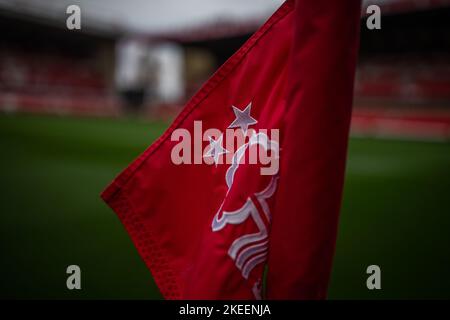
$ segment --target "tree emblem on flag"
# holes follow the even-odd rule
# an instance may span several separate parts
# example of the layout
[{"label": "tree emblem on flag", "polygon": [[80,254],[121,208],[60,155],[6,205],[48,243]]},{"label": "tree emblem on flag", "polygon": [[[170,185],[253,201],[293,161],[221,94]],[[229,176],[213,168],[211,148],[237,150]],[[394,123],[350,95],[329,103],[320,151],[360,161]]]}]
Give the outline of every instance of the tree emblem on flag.
[{"label": "tree emblem on flag", "polygon": [[[233,155],[231,163],[225,174],[225,180],[228,189],[223,201],[213,219],[211,226],[213,232],[218,232],[228,225],[238,225],[243,223],[249,219],[257,226],[258,232],[245,234],[239,237],[232,242],[228,250],[228,256],[232,259],[244,278],[248,280],[252,270],[258,265],[266,262],[269,242],[268,233],[268,226],[263,220],[262,215],[264,215],[266,221],[270,224],[271,220],[271,213],[267,200],[273,196],[277,188],[278,174],[278,169],[273,174],[268,184],[261,191],[255,190],[252,194],[248,196],[244,204],[236,210],[232,211],[226,211],[223,209],[225,201],[234,184],[234,178],[240,167],[243,158],[246,152],[250,147],[255,146],[261,147],[267,152],[273,152],[278,160],[279,154],[279,145],[277,141],[271,140],[266,133],[260,132],[258,133],[253,130],[249,137],[248,141],[239,147]],[[251,116],[251,103],[243,110],[232,107],[236,118],[227,128],[236,128],[246,134],[249,126],[257,123],[257,120]],[[222,135],[217,141],[213,141],[207,155],[214,157],[217,166],[216,156],[230,152],[221,146],[222,140]],[[253,291],[256,297],[260,298],[260,278],[253,285]]]}]

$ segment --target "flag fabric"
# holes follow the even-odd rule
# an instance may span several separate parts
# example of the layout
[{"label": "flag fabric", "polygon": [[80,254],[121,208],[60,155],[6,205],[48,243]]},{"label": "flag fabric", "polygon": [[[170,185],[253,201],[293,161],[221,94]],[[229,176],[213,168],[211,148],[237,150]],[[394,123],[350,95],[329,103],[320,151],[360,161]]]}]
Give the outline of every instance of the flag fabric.
[{"label": "flag fabric", "polygon": [[268,265],[268,298],[325,298],[332,260],[342,188],[356,54],[359,17],[359,1],[293,1],[287,0],[267,21],[206,83],[188,103],[166,132],[113,181],[102,193],[102,197],[118,215],[152,274],[163,296],[168,299],[258,299],[264,296],[262,288],[264,268]]},{"label": "flag fabric", "polygon": [[359,39],[359,29],[361,10],[360,0],[315,0],[313,1],[296,1],[294,13],[294,37],[290,60],[287,103],[280,169],[280,180],[271,232],[268,280],[268,297],[272,299],[322,299],[326,297],[335,245],[344,176],[353,92],[353,86]]}]

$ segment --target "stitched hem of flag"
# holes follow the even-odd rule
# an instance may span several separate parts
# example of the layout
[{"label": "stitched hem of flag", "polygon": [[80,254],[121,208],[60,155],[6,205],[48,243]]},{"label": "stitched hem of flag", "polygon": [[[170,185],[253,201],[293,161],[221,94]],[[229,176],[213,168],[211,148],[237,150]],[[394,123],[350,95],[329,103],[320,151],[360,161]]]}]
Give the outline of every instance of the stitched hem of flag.
[{"label": "stitched hem of flag", "polygon": [[[137,214],[133,212],[131,204],[121,190],[141,165],[171,136],[172,132],[182,124],[187,117],[239,64],[242,60],[258,41],[278,22],[290,12],[292,11],[294,4],[294,0],[287,0],[244,44],[241,48],[228,59],[212,76],[190,100],[168,129],[134,161],[122,172],[118,175],[108,187],[102,192],[101,197],[116,213],[132,239],[139,253],[150,270],[156,283],[164,297],[168,299],[178,299],[182,298],[181,292],[176,280],[176,276],[168,261],[163,249],[151,235],[152,231],[147,228],[144,230]],[[162,266],[158,262],[164,262]]]},{"label": "stitched hem of flag", "polygon": [[182,297],[180,289],[178,285],[177,277],[167,258],[167,256],[161,249],[151,231],[144,227],[141,219],[139,215],[133,213],[132,204],[124,193],[118,193],[117,196],[109,200],[108,204],[113,208],[128,233],[138,252],[153,276],[155,282],[164,298],[169,299],[181,299]]}]

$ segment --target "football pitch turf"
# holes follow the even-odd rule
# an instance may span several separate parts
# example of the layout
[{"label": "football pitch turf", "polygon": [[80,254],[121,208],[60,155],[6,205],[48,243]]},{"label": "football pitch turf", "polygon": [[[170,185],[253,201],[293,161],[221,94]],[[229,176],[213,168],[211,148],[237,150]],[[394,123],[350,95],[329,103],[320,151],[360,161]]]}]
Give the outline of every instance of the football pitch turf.
[{"label": "football pitch turf", "polygon": [[[161,297],[147,269],[115,214],[101,200],[98,195],[110,181],[163,132],[167,124],[133,119],[90,119],[44,116],[0,115],[0,254],[0,298],[62,298],[101,299],[114,298],[144,299]],[[340,228],[329,294],[330,299],[450,298],[450,143],[383,140],[364,138],[351,138],[350,144]],[[66,267],[73,264],[81,267],[82,289],[69,291],[66,287]],[[381,266],[381,290],[369,291],[366,287],[366,267],[373,264]]]}]

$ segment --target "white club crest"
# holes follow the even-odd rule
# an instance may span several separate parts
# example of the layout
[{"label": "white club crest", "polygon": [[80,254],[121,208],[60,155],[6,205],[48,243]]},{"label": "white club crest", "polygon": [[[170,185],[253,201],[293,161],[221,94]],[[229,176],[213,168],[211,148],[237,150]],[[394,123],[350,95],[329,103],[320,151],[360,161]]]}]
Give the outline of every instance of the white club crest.
[{"label": "white club crest", "polygon": [[[270,224],[271,219],[270,209],[267,200],[273,196],[276,190],[278,178],[277,172],[273,175],[268,185],[262,190],[253,194],[255,201],[249,196],[243,206],[234,211],[224,211],[223,206],[226,198],[234,183],[234,178],[246,151],[252,146],[257,145],[265,149],[275,153],[276,158],[279,156],[279,145],[276,141],[270,140],[268,136],[264,133],[252,133],[248,142],[239,147],[233,156],[231,165],[226,172],[225,179],[228,189],[226,196],[219,209],[215,215],[212,222],[212,232],[218,232],[228,225],[237,225],[246,221],[250,216],[257,227],[258,232],[243,235],[233,241],[228,250],[228,254],[245,279],[248,279],[251,272],[256,266],[266,261],[267,257],[269,241],[268,236],[268,229],[263,220],[262,214]],[[240,110],[234,107],[232,108],[237,118],[230,124],[229,128],[238,127],[245,133],[249,125],[256,124],[257,120],[250,116],[251,106],[251,102],[244,110]],[[253,292],[256,298],[260,298],[260,278],[253,285]],[[258,204],[262,211],[258,210]]]}]

